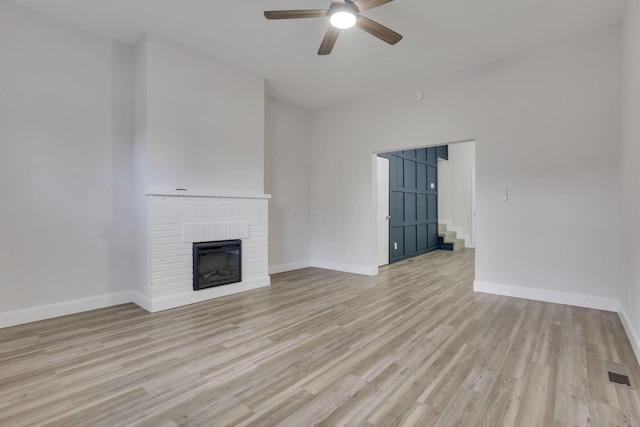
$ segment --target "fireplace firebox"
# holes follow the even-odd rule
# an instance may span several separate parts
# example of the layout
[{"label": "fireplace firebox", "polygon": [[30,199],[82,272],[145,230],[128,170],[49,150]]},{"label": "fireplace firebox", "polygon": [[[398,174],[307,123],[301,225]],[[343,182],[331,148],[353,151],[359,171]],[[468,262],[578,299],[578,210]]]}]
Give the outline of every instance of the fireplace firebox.
[{"label": "fireplace firebox", "polygon": [[207,288],[224,285],[241,281],[241,240],[228,240],[211,242],[193,243],[193,290],[195,291]]}]

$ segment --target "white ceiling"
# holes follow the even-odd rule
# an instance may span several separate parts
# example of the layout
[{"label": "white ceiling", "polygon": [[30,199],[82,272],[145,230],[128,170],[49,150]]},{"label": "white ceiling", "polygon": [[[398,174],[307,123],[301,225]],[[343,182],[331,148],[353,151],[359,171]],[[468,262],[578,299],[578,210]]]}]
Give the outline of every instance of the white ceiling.
[{"label": "white ceiling", "polygon": [[342,32],[331,56],[317,56],[316,52],[328,25],[327,18],[267,21],[261,13],[265,10],[328,8],[331,0],[12,0],[17,3],[49,15],[78,27],[130,44],[135,43],[147,30],[201,50],[265,77],[269,94],[309,108],[329,105],[362,95],[386,90],[507,56],[617,24],[622,17],[627,0],[397,0],[362,14],[402,34],[405,38],[393,47],[355,28]]}]

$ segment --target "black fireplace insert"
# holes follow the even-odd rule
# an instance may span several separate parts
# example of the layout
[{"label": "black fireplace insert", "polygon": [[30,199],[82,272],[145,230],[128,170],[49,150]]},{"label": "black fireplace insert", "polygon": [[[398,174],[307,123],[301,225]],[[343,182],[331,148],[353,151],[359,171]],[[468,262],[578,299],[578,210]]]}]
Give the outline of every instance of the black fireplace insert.
[{"label": "black fireplace insert", "polygon": [[212,287],[224,285],[241,281],[241,240],[229,240],[225,241],[221,241],[197,243],[193,243],[193,287],[194,291]]}]

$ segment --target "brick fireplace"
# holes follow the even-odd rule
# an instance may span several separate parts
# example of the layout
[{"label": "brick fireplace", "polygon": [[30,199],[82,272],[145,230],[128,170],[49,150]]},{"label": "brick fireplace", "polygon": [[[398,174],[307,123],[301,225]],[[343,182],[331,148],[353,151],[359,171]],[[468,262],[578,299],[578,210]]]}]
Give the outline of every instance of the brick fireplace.
[{"label": "brick fireplace", "polygon": [[[148,268],[147,295],[138,295],[136,302],[152,312],[168,309],[269,285],[268,264],[268,196],[252,197],[205,196],[162,194],[148,194],[147,199],[147,240]],[[242,240],[242,281],[193,292],[193,243],[230,240]]]}]

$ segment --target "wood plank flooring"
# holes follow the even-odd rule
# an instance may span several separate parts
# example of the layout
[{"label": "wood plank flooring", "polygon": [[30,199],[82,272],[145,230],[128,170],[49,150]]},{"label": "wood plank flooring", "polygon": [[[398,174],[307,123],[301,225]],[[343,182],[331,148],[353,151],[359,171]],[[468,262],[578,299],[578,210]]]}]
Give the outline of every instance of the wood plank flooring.
[{"label": "wood plank flooring", "polygon": [[377,277],[366,277],[311,268],[274,276],[270,287],[152,315],[130,304],[0,330],[0,425],[59,426],[369,426],[589,426],[640,426],[640,392],[607,382],[604,361],[630,366],[636,384],[640,384],[640,371],[617,314],[472,292],[474,251],[457,252],[439,251],[383,268]]}]

